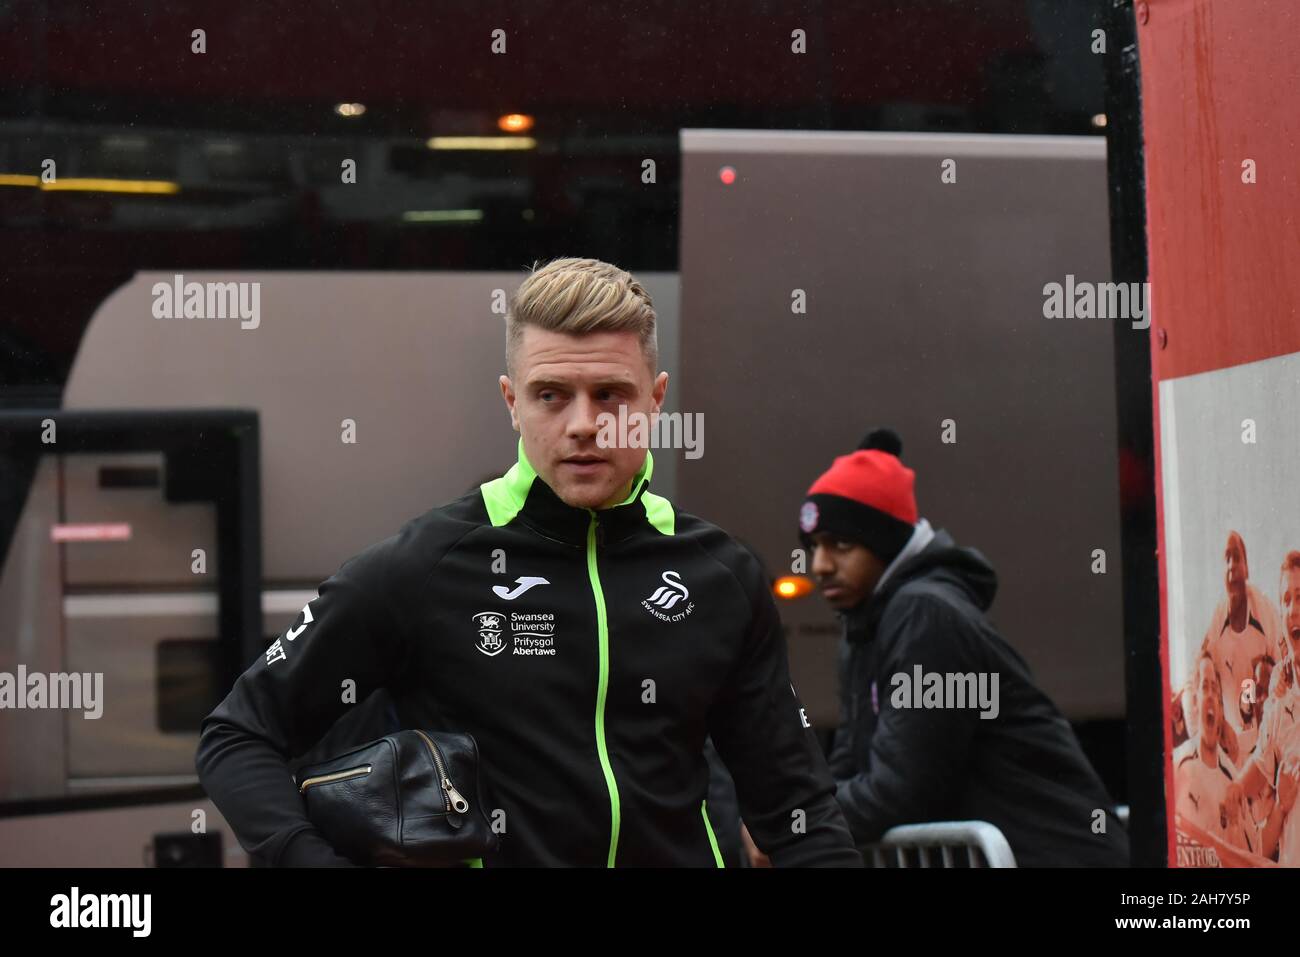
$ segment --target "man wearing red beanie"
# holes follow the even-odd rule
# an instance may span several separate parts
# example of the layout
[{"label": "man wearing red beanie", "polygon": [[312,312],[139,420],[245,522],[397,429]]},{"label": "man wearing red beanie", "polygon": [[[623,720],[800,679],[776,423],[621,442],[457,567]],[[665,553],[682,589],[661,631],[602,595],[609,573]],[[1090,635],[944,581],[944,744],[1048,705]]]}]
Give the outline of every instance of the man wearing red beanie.
[{"label": "man wearing red beanie", "polygon": [[811,568],[825,598],[841,614],[845,630],[841,650],[842,725],[835,734],[830,762],[840,804],[857,842],[870,844],[895,825],[933,821],[983,820],[995,825],[1004,833],[1020,866],[1127,866],[1128,839],[1103,785],[1081,749],[1066,719],[1035,684],[1025,661],[994,629],[986,617],[998,585],[994,569],[977,550],[957,547],[950,536],[919,517],[914,494],[914,472],[901,463],[902,442],[892,430],[880,429],[870,432],[858,450],[839,458],[812,484],[799,514],[801,536],[812,557]]}]

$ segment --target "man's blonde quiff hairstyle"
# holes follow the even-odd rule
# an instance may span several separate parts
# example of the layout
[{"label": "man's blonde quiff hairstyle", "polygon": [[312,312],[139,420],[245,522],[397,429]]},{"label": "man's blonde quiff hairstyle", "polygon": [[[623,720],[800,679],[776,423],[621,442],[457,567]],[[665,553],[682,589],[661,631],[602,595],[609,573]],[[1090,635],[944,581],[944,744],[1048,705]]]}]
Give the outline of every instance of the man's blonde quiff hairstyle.
[{"label": "man's blonde quiff hairstyle", "polygon": [[539,268],[537,264],[509,301],[506,319],[507,334],[506,349],[507,375],[514,377],[513,359],[526,325],[576,335],[597,332],[635,331],[653,377],[657,369],[658,357],[655,312],[650,294],[630,273],[606,262],[585,258],[563,258],[553,260]]}]

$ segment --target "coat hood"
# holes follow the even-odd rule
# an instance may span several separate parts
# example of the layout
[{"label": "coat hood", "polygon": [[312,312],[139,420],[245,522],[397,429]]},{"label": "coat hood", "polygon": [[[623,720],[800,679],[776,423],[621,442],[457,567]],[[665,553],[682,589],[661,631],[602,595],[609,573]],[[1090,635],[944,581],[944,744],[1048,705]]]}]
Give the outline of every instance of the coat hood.
[{"label": "coat hood", "polygon": [[932,582],[946,584],[961,590],[978,609],[985,611],[991,606],[997,590],[997,575],[990,562],[977,549],[958,546],[945,530],[936,531],[932,540],[923,550],[893,570],[880,588],[856,607],[843,613],[849,637],[865,637],[873,632],[885,607],[895,594],[910,583],[924,579]]}]

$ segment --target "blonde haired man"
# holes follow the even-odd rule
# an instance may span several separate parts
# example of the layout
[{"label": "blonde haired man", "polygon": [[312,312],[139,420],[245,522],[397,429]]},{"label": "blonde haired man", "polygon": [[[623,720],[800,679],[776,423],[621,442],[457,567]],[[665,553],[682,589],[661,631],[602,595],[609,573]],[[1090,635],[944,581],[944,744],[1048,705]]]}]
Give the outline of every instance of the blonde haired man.
[{"label": "blonde haired man", "polygon": [[403,726],[469,731],[479,743],[488,806],[506,823],[500,851],[484,865],[721,866],[722,860],[704,802],[709,779],[703,744],[709,736],[736,781],[741,812],[754,838],[777,865],[860,865],[823,756],[793,691],[779,618],[758,558],[719,529],[648,491],[654,462],[646,448],[606,448],[596,441],[601,413],[655,413],[663,403],[669,377],[657,369],[655,314],[650,296],[628,272],[594,259],[561,259],[534,270],[512,298],[507,317],[506,373],[498,381],[513,426],[520,435],[517,461],[504,476],[418,518],[341,566],[279,644],[282,653],[255,662],[204,724],[197,760],[202,782],[247,849],[279,864],[346,864],[312,827],[289,780],[285,760],[311,746],[344,711],[336,689],[349,677],[362,695],[384,686],[393,697]]}]

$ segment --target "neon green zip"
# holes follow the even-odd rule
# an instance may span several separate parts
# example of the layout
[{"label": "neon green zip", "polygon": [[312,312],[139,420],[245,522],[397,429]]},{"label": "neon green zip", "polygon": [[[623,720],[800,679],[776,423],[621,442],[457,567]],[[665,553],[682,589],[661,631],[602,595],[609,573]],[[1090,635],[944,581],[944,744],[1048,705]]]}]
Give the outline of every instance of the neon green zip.
[{"label": "neon green zip", "polygon": [[714,859],[718,868],[724,868],[725,866],[707,811],[707,801],[703,801],[701,806],[701,810]]},{"label": "neon green zip", "polygon": [[621,821],[620,802],[617,785],[609,759],[605,735],[604,715],[609,676],[609,646],[606,608],[597,568],[596,539],[597,518],[593,511],[587,537],[587,566],[597,614],[599,657],[599,671],[595,726],[598,754],[610,796],[611,814],[611,833],[607,867],[614,868]]}]

